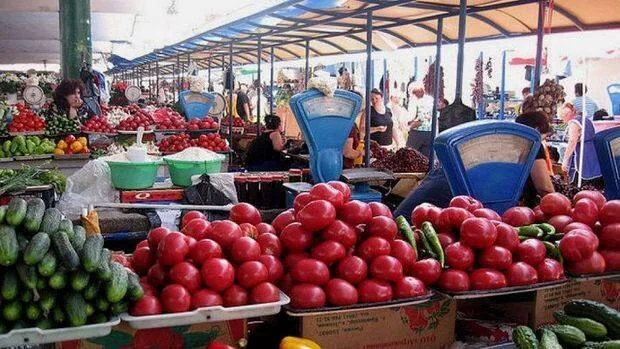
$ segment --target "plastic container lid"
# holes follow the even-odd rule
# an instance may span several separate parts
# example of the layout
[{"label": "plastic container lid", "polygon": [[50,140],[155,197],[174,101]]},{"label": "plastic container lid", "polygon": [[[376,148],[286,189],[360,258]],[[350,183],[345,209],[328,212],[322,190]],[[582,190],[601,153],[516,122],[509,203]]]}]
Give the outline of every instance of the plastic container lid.
[{"label": "plastic container lid", "polygon": [[272,182],[274,180],[274,176],[270,175],[263,175],[265,176],[260,176],[260,181],[263,182]]},{"label": "plastic container lid", "polygon": [[245,177],[247,178],[247,182],[249,182],[256,183],[260,181],[262,179],[258,176],[247,176],[249,177]]}]

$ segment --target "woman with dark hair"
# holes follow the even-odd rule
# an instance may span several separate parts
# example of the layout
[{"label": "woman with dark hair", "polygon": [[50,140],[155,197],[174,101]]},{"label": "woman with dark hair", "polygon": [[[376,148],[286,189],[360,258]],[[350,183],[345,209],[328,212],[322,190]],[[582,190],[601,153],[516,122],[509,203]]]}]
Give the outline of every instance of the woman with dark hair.
[{"label": "woman with dark hair", "polygon": [[54,104],[48,112],[48,114],[56,114],[65,115],[70,118],[80,120],[80,121],[86,117],[87,112],[82,109],[83,101],[81,97],[83,89],[83,83],[79,80],[63,80],[56,88],[53,94]]},{"label": "woman with dark hair", "polygon": [[282,125],[280,117],[276,115],[267,115],[265,118],[265,130],[251,143],[246,156],[246,166],[249,171],[277,171],[286,169],[286,164],[282,159],[281,153],[284,148],[286,142],[282,134]]}]

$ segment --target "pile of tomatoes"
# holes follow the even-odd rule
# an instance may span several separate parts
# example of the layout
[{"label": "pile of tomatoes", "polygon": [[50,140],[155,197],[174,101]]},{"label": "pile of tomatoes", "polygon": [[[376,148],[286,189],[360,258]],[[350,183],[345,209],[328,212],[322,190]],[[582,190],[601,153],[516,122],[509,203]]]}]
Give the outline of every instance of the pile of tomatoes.
[{"label": "pile of tomatoes", "polygon": [[232,307],[245,305],[276,302],[280,300],[279,290],[275,285],[283,275],[283,267],[278,258],[280,251],[280,243],[270,224],[262,223],[259,211],[249,204],[241,203],[233,207],[230,213],[230,220],[208,222],[203,214],[197,211],[190,211],[183,216],[181,224],[182,228],[180,232],[174,232],[164,228],[157,228],[149,232],[147,239],[139,243],[131,258],[132,267],[140,277],[146,295],[134,304],[130,312],[136,316],[183,312],[203,307],[216,306]]},{"label": "pile of tomatoes", "polygon": [[567,270],[571,274],[576,275],[599,274],[605,272],[613,272],[620,271],[620,200],[606,201],[605,197],[598,191],[581,191],[575,195],[572,202],[565,196],[559,193],[549,194],[542,198],[540,205],[534,211],[537,219],[547,221],[564,234],[559,244],[559,249],[565,261]]},{"label": "pile of tomatoes", "polygon": [[144,113],[136,113],[128,118],[123,120],[118,124],[117,129],[124,131],[136,131],[140,127],[142,127],[146,130],[150,129],[153,124],[153,120],[148,114]]},{"label": "pile of tomatoes", "polygon": [[189,134],[180,134],[168,136],[161,141],[158,146],[160,151],[164,153],[172,153],[181,151],[189,147],[201,147],[216,152],[226,152],[230,150],[225,140],[219,134],[213,133],[208,134],[203,134],[193,140]]},{"label": "pile of tomatoes", "polygon": [[12,122],[9,124],[8,129],[9,132],[29,132],[44,131],[46,124],[44,119],[38,115],[25,105],[20,103],[16,105],[17,110],[17,114],[13,118]]},{"label": "pile of tomatoes", "polygon": [[188,124],[187,129],[191,131],[204,130],[215,130],[219,128],[219,126],[218,122],[211,117],[207,117],[203,119],[201,119],[195,118],[190,120]]},{"label": "pile of tomatoes", "polygon": [[117,132],[109,122],[105,116],[94,116],[87,120],[82,127],[82,131],[85,132],[108,133],[109,134]]},{"label": "pile of tomatoes", "polygon": [[170,108],[166,107],[167,108],[160,108],[154,111],[153,115],[153,119],[159,130],[182,130],[186,129],[186,121],[179,113],[175,111]]},{"label": "pile of tomatoes", "polygon": [[[236,117],[234,118],[233,119],[233,127],[245,127],[246,124],[245,123],[241,118]],[[221,122],[223,126],[224,125],[229,126],[231,122],[231,118],[229,117],[225,117],[227,118],[223,118]]]},{"label": "pile of tomatoes", "polygon": [[290,296],[292,306],[299,309],[318,308],[326,306],[345,306],[360,303],[372,303],[424,296],[428,294],[426,286],[420,279],[413,277],[417,255],[415,249],[407,242],[397,238],[398,228],[389,209],[381,203],[365,203],[350,199],[351,193],[350,188],[342,182],[331,182],[314,185],[308,193],[301,193],[294,199],[294,208],[277,216],[272,224],[278,235],[282,246],[282,258],[286,273],[279,287]]}]

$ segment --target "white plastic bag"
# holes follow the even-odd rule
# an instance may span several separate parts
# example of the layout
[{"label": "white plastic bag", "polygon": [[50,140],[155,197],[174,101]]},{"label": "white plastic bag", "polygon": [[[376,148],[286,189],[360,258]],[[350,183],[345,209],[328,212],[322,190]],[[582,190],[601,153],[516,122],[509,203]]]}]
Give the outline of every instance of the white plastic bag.
[{"label": "white plastic bag", "polygon": [[59,201],[58,208],[66,214],[73,214],[80,215],[82,207],[87,207],[91,204],[98,203],[110,203],[115,202],[116,192],[112,185],[110,171],[108,164],[104,160],[96,159],[89,162],[79,170],[67,178],[67,184],[66,189]]}]

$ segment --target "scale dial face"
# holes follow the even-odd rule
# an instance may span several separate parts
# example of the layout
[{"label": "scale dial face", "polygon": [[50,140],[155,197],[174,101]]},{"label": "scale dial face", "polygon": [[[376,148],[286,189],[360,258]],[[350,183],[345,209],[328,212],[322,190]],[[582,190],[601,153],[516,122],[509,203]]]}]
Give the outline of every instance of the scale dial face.
[{"label": "scale dial face", "polygon": [[125,97],[131,102],[135,102],[139,100],[142,94],[140,88],[136,86],[128,86],[125,91]]},{"label": "scale dial face", "polygon": [[220,116],[224,111],[226,104],[226,100],[225,102],[224,96],[218,93],[214,93],[215,97],[213,104],[208,114],[208,115],[213,116]]},{"label": "scale dial face", "polygon": [[490,134],[466,141],[458,145],[458,152],[460,153],[462,162],[465,169],[468,170],[482,164],[491,163],[500,163],[523,164],[526,160],[530,152],[532,146],[532,142],[524,138],[512,135],[504,134]]},{"label": "scale dial face", "polygon": [[345,98],[321,96],[322,97],[313,98],[303,101],[302,106],[306,113],[308,119],[312,119],[327,116],[331,116],[347,118],[351,118],[355,107],[355,102]]},{"label": "scale dial face", "polygon": [[28,86],[24,89],[23,93],[23,97],[25,101],[29,104],[34,105],[39,105],[43,104],[45,97],[43,90],[38,86]]}]

